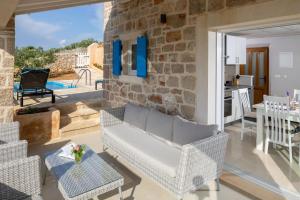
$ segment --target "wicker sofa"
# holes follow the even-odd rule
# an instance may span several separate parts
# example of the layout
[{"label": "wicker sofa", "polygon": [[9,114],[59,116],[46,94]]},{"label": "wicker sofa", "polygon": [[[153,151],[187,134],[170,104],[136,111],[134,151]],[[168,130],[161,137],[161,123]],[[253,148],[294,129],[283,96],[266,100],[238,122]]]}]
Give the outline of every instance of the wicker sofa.
[{"label": "wicker sofa", "polygon": [[193,122],[187,121],[177,116],[170,116],[159,112],[155,110],[137,106],[128,103],[125,107],[112,108],[101,110],[100,115],[100,121],[102,130],[103,144],[104,150],[109,149],[116,153],[124,159],[150,177],[164,188],[173,193],[178,199],[182,199],[186,193],[197,190],[203,185],[211,181],[216,180],[219,189],[219,178],[222,172],[224,159],[228,138],[228,134],[221,132],[217,132],[217,125],[201,125]]},{"label": "wicker sofa", "polygon": [[42,200],[41,193],[41,162],[39,156],[27,157],[27,141],[19,141],[19,123],[17,122],[10,123],[0,124],[0,199],[9,199]]}]

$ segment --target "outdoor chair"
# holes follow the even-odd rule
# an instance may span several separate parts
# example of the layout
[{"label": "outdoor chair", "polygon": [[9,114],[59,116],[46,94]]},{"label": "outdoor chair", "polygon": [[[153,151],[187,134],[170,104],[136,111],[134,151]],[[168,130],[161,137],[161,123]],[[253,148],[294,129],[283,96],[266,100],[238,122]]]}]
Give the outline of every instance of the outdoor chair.
[{"label": "outdoor chair", "polygon": [[17,100],[21,99],[20,100],[20,106],[22,107],[24,106],[23,99],[24,97],[29,96],[40,96],[42,97],[49,94],[52,95],[52,103],[55,103],[55,96],[53,90],[46,88],[47,81],[49,76],[50,69],[34,69],[24,68],[21,73],[21,79],[19,87],[16,92],[17,92]]},{"label": "outdoor chair", "polygon": [[[293,159],[292,151],[292,147],[299,146],[299,159],[300,157],[300,133],[296,127],[293,127],[293,122],[291,122],[289,99],[289,97],[280,97],[268,96],[264,95],[265,123],[266,134],[265,143],[265,153],[268,153],[268,149],[269,143],[273,143],[274,147],[277,145],[282,145],[280,146],[288,147],[289,153],[289,160],[291,164]],[[300,161],[299,164],[300,166]]]},{"label": "outdoor chair", "polygon": [[246,124],[251,126],[251,128],[256,126],[256,112],[252,112],[250,100],[249,95],[248,88],[238,89],[238,94],[240,107],[242,118],[241,139],[242,141],[243,139],[243,137]]},{"label": "outdoor chair", "polygon": [[17,122],[10,123],[0,124],[0,142],[1,140],[0,149],[0,199],[33,199],[35,200],[42,199],[41,195],[41,162],[39,156],[27,157],[27,147],[28,145],[26,140],[20,141],[19,138],[19,123]]},{"label": "outdoor chair", "polygon": [[10,123],[0,123],[0,148],[1,146],[1,145],[8,144],[10,143],[19,141],[19,122],[12,122]]}]

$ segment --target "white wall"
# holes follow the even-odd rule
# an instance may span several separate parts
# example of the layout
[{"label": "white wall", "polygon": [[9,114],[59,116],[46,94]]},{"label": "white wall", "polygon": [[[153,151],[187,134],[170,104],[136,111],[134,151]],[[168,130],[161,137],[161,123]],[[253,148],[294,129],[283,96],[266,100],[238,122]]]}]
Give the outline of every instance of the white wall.
[{"label": "white wall", "polygon": [[[208,124],[216,124],[216,70],[217,61],[216,48],[217,36],[216,32],[212,32],[208,31],[207,26],[207,17],[203,16],[197,19],[196,36],[196,53],[196,67],[197,80],[196,91],[197,97],[196,110],[195,117],[198,122]],[[209,68],[209,65],[216,66]]]},{"label": "white wall", "polygon": [[[271,38],[249,39],[247,41],[247,47],[258,47],[269,46],[269,59],[270,75],[269,73],[270,79],[270,95],[282,96],[286,94],[286,91],[288,91],[292,94],[293,89],[300,89],[300,36],[275,37]],[[279,63],[279,52],[293,52],[293,60],[294,64],[293,68],[280,68]]]},{"label": "white wall", "polygon": [[197,51],[196,58],[196,68],[197,80],[196,91],[197,97],[196,110],[195,117],[198,122],[203,123],[211,123],[209,122],[208,121],[208,112],[209,114],[208,107],[208,98],[209,100],[208,93],[208,51],[209,53],[208,38],[207,19],[204,15],[198,19],[197,23],[196,36],[196,53]]}]

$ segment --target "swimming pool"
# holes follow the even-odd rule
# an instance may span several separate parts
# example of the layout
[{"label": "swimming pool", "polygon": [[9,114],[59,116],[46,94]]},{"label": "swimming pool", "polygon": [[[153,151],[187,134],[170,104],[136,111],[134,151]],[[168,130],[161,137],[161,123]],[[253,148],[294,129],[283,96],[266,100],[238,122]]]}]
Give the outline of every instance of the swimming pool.
[{"label": "swimming pool", "polygon": [[[71,86],[71,84],[67,84],[60,82],[52,81],[48,81],[46,85],[47,88],[49,89],[56,90],[67,89],[72,88],[76,88],[76,86]],[[19,83],[14,83],[14,90],[16,91],[19,87]]]}]

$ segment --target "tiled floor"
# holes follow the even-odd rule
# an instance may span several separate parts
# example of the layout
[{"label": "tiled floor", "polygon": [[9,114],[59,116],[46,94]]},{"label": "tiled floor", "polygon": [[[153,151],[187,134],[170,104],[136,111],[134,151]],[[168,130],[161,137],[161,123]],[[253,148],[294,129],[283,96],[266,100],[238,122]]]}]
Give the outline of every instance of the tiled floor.
[{"label": "tiled floor", "polygon": [[249,130],[244,136],[244,140],[242,142],[240,139],[240,122],[232,125],[225,128],[225,131],[230,134],[230,137],[227,150],[225,162],[229,165],[233,166],[242,170],[260,179],[262,179],[272,184],[277,187],[284,188],[288,189],[290,191],[300,193],[300,166],[298,165],[299,159],[298,161],[299,150],[295,147],[293,151],[294,160],[292,165],[289,164],[288,157],[288,153],[287,148],[277,146],[276,151],[271,144],[270,146],[268,155],[264,153],[255,149],[256,136],[255,135],[255,127],[253,131]]},{"label": "tiled floor", "polygon": [[[120,158],[116,159],[109,154],[102,152],[102,145],[100,132],[93,132],[74,136],[54,141],[44,144],[28,146],[31,155],[38,154],[42,156],[45,152],[57,149],[70,141],[74,141],[75,143],[86,144],[88,145],[122,174],[125,178],[125,182],[123,195],[126,200],[175,200],[174,196],[160,187],[133,167],[129,166],[126,162]],[[249,198],[237,192],[226,186],[221,185],[221,191],[217,192],[215,189],[215,185],[213,181],[209,186],[204,186],[203,189],[191,194],[186,195],[185,200],[248,200]],[[61,200],[63,199],[58,189],[56,180],[48,172],[46,183],[43,188],[43,196],[45,200]],[[94,199],[118,200],[117,191],[113,191],[105,195],[100,196]]]}]

